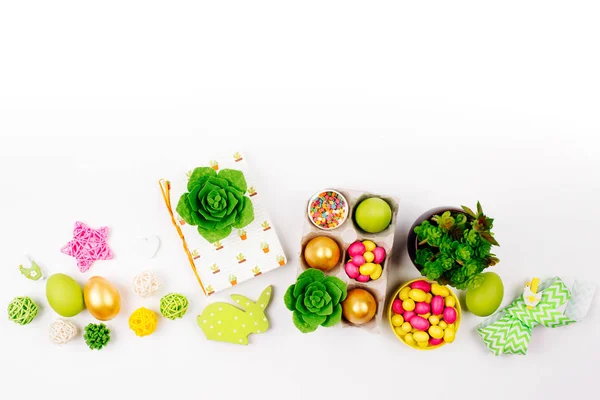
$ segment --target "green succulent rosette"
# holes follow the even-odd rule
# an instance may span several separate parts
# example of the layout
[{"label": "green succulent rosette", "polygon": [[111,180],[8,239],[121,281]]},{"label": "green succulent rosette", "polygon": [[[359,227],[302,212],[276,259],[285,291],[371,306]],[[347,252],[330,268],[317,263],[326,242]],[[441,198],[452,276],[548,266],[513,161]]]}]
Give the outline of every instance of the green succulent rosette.
[{"label": "green succulent rosette", "polygon": [[213,243],[229,236],[233,228],[240,229],[251,223],[254,219],[254,209],[251,200],[245,194],[247,190],[247,184],[243,173],[239,170],[223,169],[218,173],[211,167],[199,167],[194,169],[189,178],[187,186],[188,191],[180,197],[176,210],[186,223],[197,227],[198,233],[209,242]]},{"label": "green succulent rosette", "polygon": [[342,316],[342,311],[341,302],[344,301],[347,295],[347,288],[345,283],[338,278],[325,275],[322,271],[315,269],[309,269],[298,276],[296,283],[290,286],[286,292],[284,298],[285,305],[291,311],[293,311],[293,321],[295,326],[303,333],[309,333],[315,331],[319,326],[330,327],[340,323]]}]

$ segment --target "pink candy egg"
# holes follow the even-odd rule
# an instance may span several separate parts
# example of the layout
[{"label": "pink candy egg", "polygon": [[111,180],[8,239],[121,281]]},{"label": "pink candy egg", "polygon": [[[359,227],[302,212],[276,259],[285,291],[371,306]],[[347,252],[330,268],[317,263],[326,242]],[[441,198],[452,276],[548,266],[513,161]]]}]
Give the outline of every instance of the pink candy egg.
[{"label": "pink candy egg", "polygon": [[413,282],[411,285],[411,289],[420,289],[424,291],[425,293],[429,293],[431,290],[431,286],[427,281],[423,280],[418,280],[420,281]]},{"label": "pink candy egg", "polygon": [[443,312],[443,318],[446,323],[451,324],[455,322],[457,318],[457,313],[455,308],[451,307],[446,307]]},{"label": "pink candy egg", "polygon": [[429,340],[429,344],[432,346],[436,346],[442,343],[443,341],[443,339],[439,339],[431,338]]},{"label": "pink candy egg", "polygon": [[357,279],[360,274],[359,270],[359,266],[356,265],[351,261],[345,264],[345,270],[348,276],[352,279]]},{"label": "pink candy egg", "polygon": [[432,298],[431,303],[431,313],[434,315],[439,315],[443,313],[445,304],[444,303],[444,298],[441,296],[437,295]]},{"label": "pink candy egg", "polygon": [[425,331],[430,328],[430,324],[428,320],[418,315],[413,317],[409,321],[412,327],[418,330]]},{"label": "pink candy egg", "polygon": [[405,320],[405,321],[410,322],[411,319],[417,315],[414,311],[405,311],[403,316]]},{"label": "pink candy egg", "polygon": [[392,311],[397,314],[403,314],[405,311],[402,306],[402,301],[399,299],[395,299],[392,304]]},{"label": "pink candy egg", "polygon": [[380,247],[376,247],[373,251],[374,257],[373,263],[377,264],[381,264],[385,259],[386,255],[386,252],[384,248]]},{"label": "pink candy egg", "polygon": [[355,265],[362,266],[366,261],[363,255],[355,255],[352,259],[352,261]]},{"label": "pink candy egg", "polygon": [[368,282],[370,280],[370,276],[366,275],[359,274],[359,275],[356,279],[357,281],[362,282]]},{"label": "pink candy egg", "polygon": [[424,302],[418,302],[420,303],[416,303],[414,311],[418,314],[426,314],[430,312],[430,306],[428,303]]},{"label": "pink candy egg", "polygon": [[348,254],[352,257],[354,258],[355,256],[364,254],[365,250],[366,250],[365,246],[362,242],[358,241],[356,241],[349,246],[348,250]]}]

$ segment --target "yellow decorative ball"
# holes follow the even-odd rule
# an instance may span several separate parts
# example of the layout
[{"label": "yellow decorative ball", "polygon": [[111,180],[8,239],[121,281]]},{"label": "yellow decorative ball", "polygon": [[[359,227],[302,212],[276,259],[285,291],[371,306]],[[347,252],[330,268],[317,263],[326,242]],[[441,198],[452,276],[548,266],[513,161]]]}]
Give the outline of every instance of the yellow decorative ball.
[{"label": "yellow decorative ball", "polygon": [[141,307],[132,313],[129,319],[129,327],[133,330],[136,335],[141,337],[149,335],[153,333],[156,329],[157,325],[158,317],[156,313],[148,309]]}]

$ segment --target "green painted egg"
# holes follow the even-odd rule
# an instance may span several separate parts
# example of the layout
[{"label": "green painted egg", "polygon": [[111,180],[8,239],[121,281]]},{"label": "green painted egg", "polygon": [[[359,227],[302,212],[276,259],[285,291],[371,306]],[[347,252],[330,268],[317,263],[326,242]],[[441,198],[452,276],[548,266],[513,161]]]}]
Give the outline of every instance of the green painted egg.
[{"label": "green painted egg", "polygon": [[483,317],[493,314],[498,308],[502,302],[504,291],[502,280],[495,272],[487,272],[482,274],[481,274],[484,279],[482,284],[478,287],[473,289],[468,289],[466,292],[466,304],[469,311],[478,316]]},{"label": "green painted egg", "polygon": [[380,198],[373,197],[363,200],[356,209],[355,214],[355,220],[358,226],[365,231],[371,233],[377,233],[382,231],[388,227],[392,219],[392,211],[390,206],[387,202]]},{"label": "green painted egg", "polygon": [[54,311],[64,317],[72,317],[76,315],[85,308],[83,291],[80,285],[72,278],[66,274],[58,273],[51,276],[48,280],[46,286],[46,295],[48,302]]}]

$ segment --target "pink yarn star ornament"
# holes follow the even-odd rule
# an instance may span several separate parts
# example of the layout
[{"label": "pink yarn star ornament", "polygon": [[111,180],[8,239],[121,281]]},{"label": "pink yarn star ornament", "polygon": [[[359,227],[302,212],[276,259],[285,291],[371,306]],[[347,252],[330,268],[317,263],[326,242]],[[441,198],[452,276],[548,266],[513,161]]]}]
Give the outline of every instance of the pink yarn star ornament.
[{"label": "pink yarn star ornament", "polygon": [[86,272],[92,265],[95,260],[108,260],[113,258],[113,254],[107,243],[108,231],[108,227],[102,227],[98,229],[94,229],[81,222],[77,221],[73,232],[73,239],[61,249],[62,253],[75,257],[77,260],[77,266],[81,272]]}]

